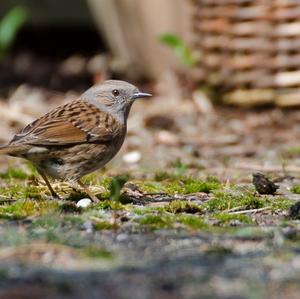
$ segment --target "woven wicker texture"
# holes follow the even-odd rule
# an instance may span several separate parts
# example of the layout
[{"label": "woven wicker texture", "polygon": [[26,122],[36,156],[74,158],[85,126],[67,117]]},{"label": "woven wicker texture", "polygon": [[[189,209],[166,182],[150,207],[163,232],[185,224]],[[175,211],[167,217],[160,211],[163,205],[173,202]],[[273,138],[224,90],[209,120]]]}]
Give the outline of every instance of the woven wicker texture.
[{"label": "woven wicker texture", "polygon": [[211,86],[220,88],[225,102],[243,105],[254,105],[264,103],[274,102],[278,105],[285,106],[300,104],[300,0],[194,0],[195,10],[193,22],[196,35],[195,49],[200,52],[201,60],[199,67],[203,76],[202,80]]}]

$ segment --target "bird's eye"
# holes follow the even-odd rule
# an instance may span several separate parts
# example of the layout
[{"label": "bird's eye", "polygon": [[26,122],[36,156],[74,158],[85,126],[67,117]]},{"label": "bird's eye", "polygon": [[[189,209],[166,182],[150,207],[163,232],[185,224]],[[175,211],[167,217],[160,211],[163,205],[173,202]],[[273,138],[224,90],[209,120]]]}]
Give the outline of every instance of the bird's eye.
[{"label": "bird's eye", "polygon": [[112,91],[113,96],[115,96],[115,97],[119,95],[119,90],[115,89]]}]

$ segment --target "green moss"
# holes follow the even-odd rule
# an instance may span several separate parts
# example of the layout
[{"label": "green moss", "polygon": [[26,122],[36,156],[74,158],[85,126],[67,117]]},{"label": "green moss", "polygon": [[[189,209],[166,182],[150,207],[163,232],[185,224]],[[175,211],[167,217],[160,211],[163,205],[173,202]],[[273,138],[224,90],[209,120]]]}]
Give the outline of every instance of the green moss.
[{"label": "green moss", "polygon": [[97,210],[123,210],[127,207],[120,202],[113,201],[109,199],[108,199],[100,202],[91,207],[90,209]]},{"label": "green moss", "polygon": [[300,194],[300,185],[296,185],[291,188],[291,192],[295,193],[296,194]]},{"label": "green moss", "polygon": [[114,257],[112,253],[105,249],[96,247],[89,247],[85,248],[81,251],[82,255],[90,258],[94,258],[107,259],[112,260]]},{"label": "green moss", "polygon": [[137,219],[137,221],[139,224],[148,226],[154,229],[167,228],[173,227],[172,226],[174,219],[171,217],[165,214],[149,214]]},{"label": "green moss", "polygon": [[187,228],[198,229],[208,228],[208,224],[200,216],[184,214],[169,214],[163,211],[159,211],[152,209],[147,209],[147,214],[142,213],[142,217],[135,219],[135,221],[142,225],[143,225],[155,230],[165,228],[178,228],[178,226]]},{"label": "green moss", "polygon": [[221,258],[225,256],[226,255],[233,254],[233,253],[232,249],[225,247],[221,245],[215,244],[217,245],[214,245],[210,246],[206,252],[206,254],[215,257],[219,257]]},{"label": "green moss", "polygon": [[137,182],[137,185],[140,190],[144,193],[158,193],[163,192],[163,188],[161,183],[155,182],[150,182],[144,181],[146,182]]},{"label": "green moss", "polygon": [[29,216],[35,216],[42,215],[53,212],[58,211],[59,207],[59,206],[58,202],[54,201],[38,201],[24,200],[20,200],[12,204],[4,206],[0,206],[0,217],[5,218],[19,219],[28,217]]},{"label": "green moss", "polygon": [[163,207],[146,207],[143,206],[139,207],[134,207],[132,210],[133,213],[137,215],[145,215],[153,213],[159,213],[159,212],[161,213],[165,211],[165,208]]},{"label": "green moss", "polygon": [[74,227],[78,227],[78,228],[82,226],[85,220],[84,217],[77,215],[75,215],[69,214],[64,216],[64,222],[66,222],[70,224],[70,227],[71,225],[74,229]]},{"label": "green moss", "polygon": [[42,199],[44,195],[45,196],[44,192],[46,192],[37,186],[31,186],[19,184],[18,184],[14,182],[13,183],[8,185],[8,186],[0,188],[0,197],[1,195],[8,198],[17,199]]},{"label": "green moss", "polygon": [[107,221],[99,221],[101,220],[98,221],[94,223],[93,224],[95,230],[107,230],[114,229],[115,227],[115,225]]},{"label": "green moss", "polygon": [[204,208],[211,212],[216,211],[221,211],[231,209],[237,207],[241,207],[244,209],[255,209],[264,207],[266,205],[266,201],[264,198],[260,198],[250,193],[232,193],[221,191],[214,192],[214,196],[203,204]]},{"label": "green moss", "polygon": [[196,213],[202,213],[203,211],[202,206],[188,201],[180,200],[175,200],[171,202],[165,207],[165,210],[169,212],[174,214],[183,213],[195,214]]},{"label": "green moss", "polygon": [[208,228],[208,224],[201,218],[199,216],[189,215],[180,215],[177,219],[177,220],[179,223],[184,225],[190,228],[197,229],[201,229]]},{"label": "green moss", "polygon": [[24,180],[28,178],[29,174],[24,171],[24,170],[17,168],[10,168],[5,172],[0,173],[0,178],[5,179],[17,179]]},{"label": "green moss", "polygon": [[148,193],[165,193],[170,195],[179,194],[189,194],[193,193],[202,192],[208,193],[214,190],[221,189],[221,183],[214,178],[210,178],[206,180],[202,180],[196,179],[189,177],[182,176],[174,179],[170,179],[159,182],[138,182],[139,189],[143,192]]},{"label": "green moss", "polygon": [[214,212],[228,210],[238,207],[245,210],[250,209],[257,209],[261,208],[268,207],[272,210],[285,210],[289,208],[293,203],[293,201],[286,198],[270,197],[264,197],[258,196],[250,192],[243,192],[245,193],[235,191],[233,192],[215,191],[214,196],[210,199],[203,203],[203,208],[210,212]]},{"label": "green moss", "polygon": [[49,215],[44,215],[41,217],[33,221],[30,226],[30,230],[39,229],[43,228],[44,229],[46,230],[55,229],[61,226],[63,220],[64,219],[57,214],[47,214]]},{"label": "green moss", "polygon": [[221,186],[220,182],[214,179],[209,179],[205,181],[191,178],[189,177],[183,177],[179,179],[168,183],[164,186],[164,191],[169,194],[187,194],[201,192],[209,193],[213,190],[219,189]]},{"label": "green moss", "polygon": [[281,197],[277,198],[271,199],[273,198],[268,199],[268,201],[272,210],[273,211],[282,210],[286,210],[290,208],[294,203],[295,205],[295,201],[287,198]]},{"label": "green moss", "polygon": [[213,217],[214,219],[218,220],[218,225],[221,226],[225,226],[232,223],[232,221],[238,221],[245,224],[251,224],[252,222],[252,221],[248,216],[244,215],[239,215],[223,213],[217,213],[219,214],[214,214]]}]

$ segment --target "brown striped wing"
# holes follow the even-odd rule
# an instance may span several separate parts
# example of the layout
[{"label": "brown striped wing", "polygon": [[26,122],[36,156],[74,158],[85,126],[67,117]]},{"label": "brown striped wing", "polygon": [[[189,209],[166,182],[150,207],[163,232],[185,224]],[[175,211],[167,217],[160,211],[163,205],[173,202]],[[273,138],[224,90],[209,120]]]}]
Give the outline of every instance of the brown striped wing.
[{"label": "brown striped wing", "polygon": [[88,143],[106,143],[112,140],[121,130],[121,125],[112,115],[100,110],[95,106],[80,99],[62,106],[61,106],[43,116],[27,126],[19,133],[15,135],[10,144],[11,145],[24,145],[24,144],[40,146],[47,145],[66,145]]}]

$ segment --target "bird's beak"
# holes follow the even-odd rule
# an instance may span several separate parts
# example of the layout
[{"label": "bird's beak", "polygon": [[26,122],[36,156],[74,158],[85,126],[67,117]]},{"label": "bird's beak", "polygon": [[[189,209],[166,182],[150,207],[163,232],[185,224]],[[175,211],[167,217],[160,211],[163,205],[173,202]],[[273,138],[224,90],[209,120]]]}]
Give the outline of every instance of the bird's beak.
[{"label": "bird's beak", "polygon": [[132,99],[134,99],[134,100],[139,98],[150,97],[153,95],[149,93],[139,92],[137,92],[133,94]]}]

